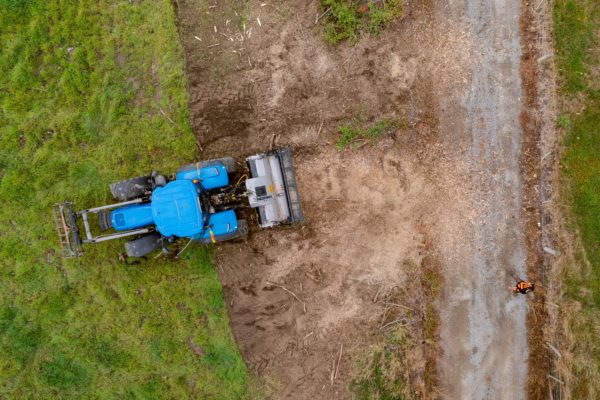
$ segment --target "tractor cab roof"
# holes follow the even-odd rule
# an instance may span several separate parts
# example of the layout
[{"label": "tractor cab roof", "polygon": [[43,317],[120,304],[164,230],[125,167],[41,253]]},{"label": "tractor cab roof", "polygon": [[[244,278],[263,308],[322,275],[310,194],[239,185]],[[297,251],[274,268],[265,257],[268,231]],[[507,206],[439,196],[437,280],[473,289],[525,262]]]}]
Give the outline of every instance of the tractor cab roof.
[{"label": "tractor cab roof", "polygon": [[191,181],[185,180],[175,180],[162,187],[155,189],[152,195],[152,211],[157,230],[164,236],[190,237],[201,232],[203,228],[203,223],[202,212],[196,187]]}]

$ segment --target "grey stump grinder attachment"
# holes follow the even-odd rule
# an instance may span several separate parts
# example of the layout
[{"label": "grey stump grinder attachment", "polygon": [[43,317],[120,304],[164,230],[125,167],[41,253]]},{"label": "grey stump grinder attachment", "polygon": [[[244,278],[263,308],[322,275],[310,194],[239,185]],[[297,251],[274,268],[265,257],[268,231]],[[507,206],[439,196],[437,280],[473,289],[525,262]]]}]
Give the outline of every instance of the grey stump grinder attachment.
[{"label": "grey stump grinder attachment", "polygon": [[259,227],[266,228],[281,224],[292,224],[304,221],[291,153],[290,148],[286,148],[251,156],[246,159],[252,177],[245,182],[250,206],[258,209],[259,217]]}]

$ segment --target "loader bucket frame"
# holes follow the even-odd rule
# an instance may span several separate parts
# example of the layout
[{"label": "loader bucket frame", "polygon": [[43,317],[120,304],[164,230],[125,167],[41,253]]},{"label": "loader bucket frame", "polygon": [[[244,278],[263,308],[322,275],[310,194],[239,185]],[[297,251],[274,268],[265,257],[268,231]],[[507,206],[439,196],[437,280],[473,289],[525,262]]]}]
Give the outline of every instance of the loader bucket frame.
[{"label": "loader bucket frame", "polygon": [[[129,201],[78,211],[73,211],[73,203],[69,201],[53,205],[53,213],[60,244],[64,257],[68,258],[73,257],[79,257],[83,255],[83,244],[88,244],[97,243],[129,236],[142,235],[154,231],[154,228],[143,228],[96,236],[92,232],[89,216],[91,214],[96,214],[101,211],[144,202],[143,198],[138,198]],[[81,233],[77,222],[80,217],[83,224],[83,233]],[[86,235],[82,238],[81,234]]]},{"label": "loader bucket frame", "polygon": [[64,202],[53,205],[53,213],[62,253],[64,257],[79,257],[83,255],[82,242],[81,238],[79,234],[79,229],[76,222],[77,216],[76,212],[73,211],[73,204],[70,202]]}]

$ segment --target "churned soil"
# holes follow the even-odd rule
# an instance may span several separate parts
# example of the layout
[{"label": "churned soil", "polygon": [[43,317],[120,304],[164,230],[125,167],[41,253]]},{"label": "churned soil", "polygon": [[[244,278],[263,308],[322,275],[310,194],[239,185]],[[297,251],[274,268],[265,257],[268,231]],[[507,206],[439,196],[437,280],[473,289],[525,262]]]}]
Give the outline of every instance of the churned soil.
[{"label": "churned soil", "polygon": [[[225,293],[232,329],[248,367],[270,387],[273,399],[351,399],[349,386],[366,351],[393,317],[379,299],[414,284],[414,279],[440,279],[444,285],[438,296],[430,289],[410,307],[428,307],[440,314],[426,340],[418,337],[423,322],[416,317],[405,324],[420,343],[411,353],[411,386],[419,399],[466,395],[463,379],[454,372],[476,379],[484,393],[509,393],[497,388],[512,388],[510,395],[520,399],[525,393],[527,346],[525,328],[509,331],[526,316],[525,299],[512,299],[506,288],[516,274],[526,274],[527,249],[524,236],[521,193],[530,193],[521,185],[520,154],[520,86],[519,7],[507,8],[499,16],[486,9],[472,9],[463,1],[450,6],[445,2],[419,1],[407,3],[405,14],[377,36],[362,35],[356,42],[332,46],[323,41],[322,10],[318,1],[290,0],[284,2],[175,0],[180,37],[185,51],[191,123],[196,134],[200,160],[230,155],[242,161],[245,156],[282,145],[292,148],[306,224],[260,231],[252,220],[248,238],[222,244],[215,248],[215,262]],[[374,141],[358,142],[342,152],[335,147],[341,124],[368,125],[384,119],[400,121],[397,128]],[[414,266],[436,265],[435,274],[415,278]],[[506,374],[488,374],[497,360]],[[509,343],[517,344],[517,357],[505,352]],[[508,62],[502,63],[492,57],[498,49]],[[515,32],[506,33],[502,25],[516,23]],[[509,139],[495,136],[497,126]]]}]

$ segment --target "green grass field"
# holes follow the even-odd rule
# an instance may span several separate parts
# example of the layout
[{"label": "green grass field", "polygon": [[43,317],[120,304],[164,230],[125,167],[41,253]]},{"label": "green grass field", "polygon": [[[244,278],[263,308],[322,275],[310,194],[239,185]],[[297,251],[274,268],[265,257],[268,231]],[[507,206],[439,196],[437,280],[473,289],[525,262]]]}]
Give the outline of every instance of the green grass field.
[{"label": "green grass field", "polygon": [[230,331],[221,288],[211,263],[211,251],[201,248],[187,250],[178,262],[150,259],[134,265],[123,264],[117,259],[123,243],[109,243],[87,248],[84,258],[63,261],[59,256],[50,206],[67,198],[83,208],[111,201],[107,185],[114,181],[158,170],[167,173],[196,158],[196,144],[188,119],[183,59],[170,0],[138,1],[0,0],[0,245],[0,399],[57,399],[66,398],[131,399],[243,399],[248,383],[248,373]]},{"label": "green grass field", "polygon": [[600,340],[597,335],[600,324],[600,73],[600,4],[595,0],[557,0],[554,11],[556,46],[560,80],[561,114],[557,123],[565,132],[565,150],[561,161],[566,198],[570,211],[573,228],[579,232],[586,254],[580,255],[576,265],[567,266],[564,281],[567,301],[578,305],[579,311],[566,316],[572,338],[573,367],[573,398],[600,398]]}]

